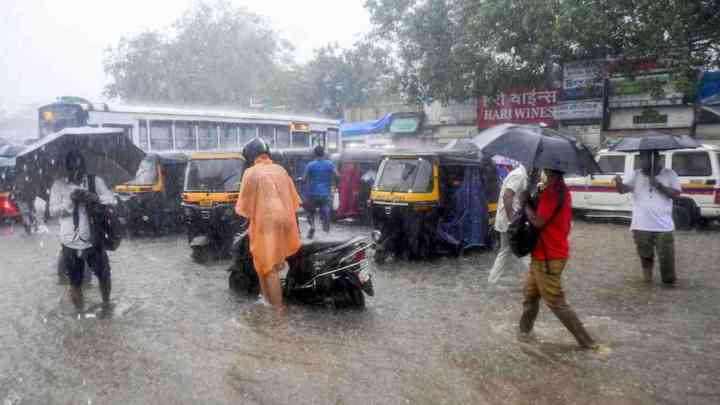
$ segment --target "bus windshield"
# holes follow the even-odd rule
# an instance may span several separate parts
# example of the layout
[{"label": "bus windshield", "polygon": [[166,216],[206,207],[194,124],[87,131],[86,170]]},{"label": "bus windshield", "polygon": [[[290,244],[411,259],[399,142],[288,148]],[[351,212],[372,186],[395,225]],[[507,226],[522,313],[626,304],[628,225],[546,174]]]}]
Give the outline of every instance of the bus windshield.
[{"label": "bus windshield", "polygon": [[424,193],[432,191],[433,184],[432,165],[430,161],[423,159],[387,159],[384,164],[379,175],[376,186],[379,191]]},{"label": "bus windshield", "polygon": [[134,179],[127,183],[133,185],[152,185],[156,183],[158,175],[157,164],[158,163],[156,159],[144,159],[139,166]]},{"label": "bus windshield", "polygon": [[191,160],[188,164],[185,182],[185,191],[194,192],[194,191],[207,192],[238,192],[244,167],[242,159],[230,158],[224,159],[205,159]]},{"label": "bus windshield", "polygon": [[39,136],[42,137],[52,133],[57,132],[65,128],[79,127],[87,125],[88,113],[79,104],[71,104],[57,103],[42,107],[38,110],[39,114],[38,118],[39,126]]}]

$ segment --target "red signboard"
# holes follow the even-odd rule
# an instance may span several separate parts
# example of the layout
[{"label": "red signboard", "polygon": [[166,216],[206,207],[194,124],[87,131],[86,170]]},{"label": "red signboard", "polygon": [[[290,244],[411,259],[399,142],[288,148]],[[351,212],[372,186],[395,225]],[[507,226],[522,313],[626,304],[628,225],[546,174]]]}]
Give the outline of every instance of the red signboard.
[{"label": "red signboard", "polygon": [[494,97],[481,97],[478,103],[478,128],[482,129],[505,123],[528,124],[544,124],[550,127],[557,127],[557,121],[554,117],[554,112],[558,99],[558,90],[515,89],[505,91]]}]

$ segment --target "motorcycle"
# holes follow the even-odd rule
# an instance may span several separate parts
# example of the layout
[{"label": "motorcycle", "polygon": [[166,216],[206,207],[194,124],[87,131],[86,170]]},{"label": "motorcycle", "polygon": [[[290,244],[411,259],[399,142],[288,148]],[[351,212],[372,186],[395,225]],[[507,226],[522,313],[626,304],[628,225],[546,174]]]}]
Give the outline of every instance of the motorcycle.
[{"label": "motorcycle", "polygon": [[[318,304],[333,308],[354,307],[365,307],[365,295],[374,296],[371,267],[367,257],[367,251],[373,245],[366,237],[357,237],[339,241],[315,241],[302,245],[299,251],[287,260],[289,268],[285,277],[281,277],[284,296],[288,299],[307,304]],[[234,238],[233,247],[234,264],[229,268],[229,288],[237,293],[255,297],[259,292],[259,282],[250,252],[248,232],[246,228]]]}]

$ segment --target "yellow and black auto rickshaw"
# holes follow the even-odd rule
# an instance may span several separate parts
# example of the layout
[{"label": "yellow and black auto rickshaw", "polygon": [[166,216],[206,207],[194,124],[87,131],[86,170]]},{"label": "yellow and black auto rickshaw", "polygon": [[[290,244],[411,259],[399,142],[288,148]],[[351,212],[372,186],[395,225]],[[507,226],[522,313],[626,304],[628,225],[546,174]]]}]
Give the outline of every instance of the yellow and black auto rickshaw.
[{"label": "yellow and black auto rickshaw", "polygon": [[125,218],[127,222],[127,229],[133,234],[137,234],[148,229],[157,235],[165,231],[178,229],[182,224],[181,194],[183,186],[183,180],[188,159],[187,155],[180,153],[148,153],[141,163],[133,180],[115,187],[115,192],[120,202],[120,216]]},{"label": "yellow and black auto rickshaw", "polygon": [[235,205],[238,197],[240,184],[245,165],[241,152],[196,152],[191,155],[186,171],[182,202],[187,228],[187,234],[192,253],[191,257],[197,262],[203,263],[210,259],[229,258],[231,244],[236,233],[241,231],[245,223],[235,212]]},{"label": "yellow and black auto rickshaw", "polygon": [[373,238],[376,243],[375,261],[381,265],[391,253],[397,259],[404,255],[409,259],[422,259],[440,253],[461,253],[466,249],[491,246],[493,241],[492,222],[499,192],[499,183],[494,165],[490,159],[478,157],[477,151],[463,150],[413,151],[409,150],[383,154],[374,186],[371,192],[371,207],[373,226]]}]

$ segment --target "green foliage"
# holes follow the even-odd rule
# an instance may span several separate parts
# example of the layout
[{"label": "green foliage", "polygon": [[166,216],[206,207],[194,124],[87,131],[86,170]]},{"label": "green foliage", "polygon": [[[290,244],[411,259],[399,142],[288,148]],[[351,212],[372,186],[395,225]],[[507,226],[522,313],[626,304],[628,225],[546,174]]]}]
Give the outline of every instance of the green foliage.
[{"label": "green foliage", "polygon": [[370,100],[378,97],[387,90],[386,86],[389,68],[382,52],[371,44],[362,42],[350,49],[341,49],[336,45],[328,45],[317,50],[312,60],[298,69],[298,80],[293,99],[298,109],[304,106],[311,106],[318,112],[332,116],[341,117],[344,109],[364,104]]},{"label": "green foliage", "polygon": [[526,85],[545,86],[552,85],[563,63],[577,60],[635,58],[658,56],[672,61],[671,72],[685,93],[692,92],[698,68],[717,66],[720,62],[720,2],[709,0],[366,0],[375,29],[374,36],[397,58],[398,71],[394,79],[408,100],[415,101],[463,99],[496,93],[501,88]]},{"label": "green foliage", "polygon": [[289,59],[290,45],[279,38],[263,19],[241,8],[235,8],[226,2],[200,3],[175,22],[171,35],[163,35],[157,31],[149,31],[130,38],[123,38],[115,49],[108,49],[105,61],[105,70],[114,80],[106,86],[105,93],[109,98],[118,97],[129,100],[158,102],[247,105],[250,99],[265,94],[266,89],[281,72]]},{"label": "green foliage", "polygon": [[116,48],[107,50],[104,68],[113,81],[105,87],[105,96],[132,101],[226,105],[245,107],[261,105],[267,108],[341,116],[344,108],[357,106],[385,91],[389,68],[383,51],[367,41],[359,43],[350,49],[342,50],[336,45],[328,45],[317,50],[313,58],[304,65],[296,65],[292,60],[292,47],[272,30],[266,21],[242,8],[236,8],[224,1],[212,3],[199,3],[174,23],[171,34],[164,35],[157,31],[149,31],[121,40]]}]

